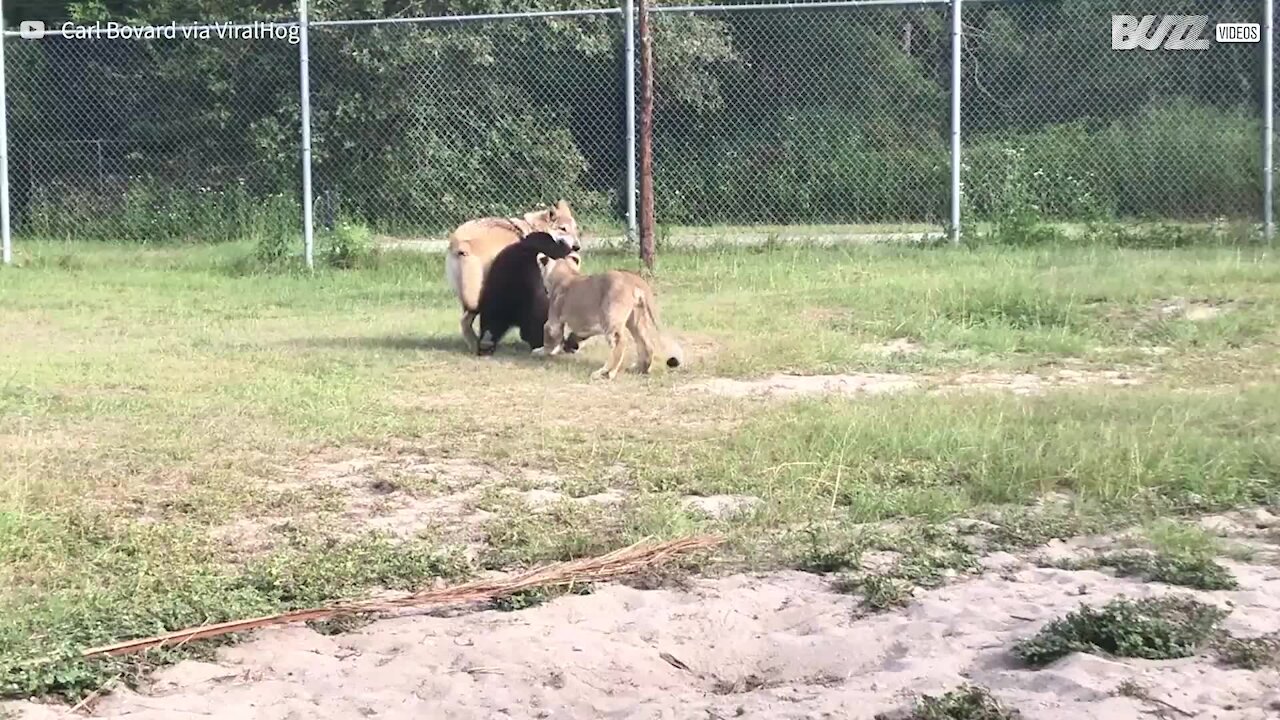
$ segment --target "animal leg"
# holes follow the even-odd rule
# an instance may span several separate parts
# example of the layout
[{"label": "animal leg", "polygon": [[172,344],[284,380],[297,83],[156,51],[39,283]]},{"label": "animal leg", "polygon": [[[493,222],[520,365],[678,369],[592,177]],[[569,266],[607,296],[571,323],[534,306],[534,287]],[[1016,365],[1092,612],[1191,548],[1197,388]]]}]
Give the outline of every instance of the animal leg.
[{"label": "animal leg", "polygon": [[459,247],[448,254],[446,258],[446,274],[451,285],[463,308],[463,315],[461,319],[461,330],[464,339],[472,351],[477,348],[478,341],[474,328],[474,320],[478,316],[479,298],[485,274],[485,263],[471,255],[465,247]]},{"label": "animal leg", "polygon": [[611,348],[611,353],[604,366],[591,375],[592,379],[607,379],[611,380],[615,378],[624,360],[626,351],[625,336],[621,330],[614,330],[608,333],[608,341]]},{"label": "animal leg", "polygon": [[487,321],[485,317],[481,315],[481,333],[477,345],[477,356],[488,356],[494,353],[499,342],[510,328],[510,323],[506,321],[498,322]]},{"label": "animal leg", "polygon": [[460,325],[463,337],[467,344],[469,349],[476,351],[479,341],[474,328],[474,322],[479,313],[469,310],[464,310]]},{"label": "animal leg", "polygon": [[533,318],[525,318],[520,327],[520,335],[522,340],[530,346],[531,350],[537,350],[544,347],[544,324]]},{"label": "animal leg", "polygon": [[560,354],[564,348],[564,342],[562,339],[564,331],[563,325],[556,320],[549,319],[543,327],[543,341],[542,345],[531,352],[535,355],[542,356],[544,355],[553,356]]},{"label": "animal leg", "polygon": [[637,361],[635,367],[635,371],[642,374],[648,374],[652,361],[652,348],[650,344],[651,340],[643,325],[639,311],[633,311],[628,318],[626,326],[637,346]]}]

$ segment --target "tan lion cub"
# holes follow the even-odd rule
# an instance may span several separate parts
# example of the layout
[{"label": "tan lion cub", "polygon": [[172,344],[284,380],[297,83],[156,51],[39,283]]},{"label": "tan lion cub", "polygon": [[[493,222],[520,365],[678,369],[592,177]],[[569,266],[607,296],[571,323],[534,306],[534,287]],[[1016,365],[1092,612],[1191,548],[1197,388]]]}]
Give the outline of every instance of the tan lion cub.
[{"label": "tan lion cub", "polygon": [[562,259],[554,260],[539,252],[537,259],[550,302],[542,347],[534,350],[532,354],[553,356],[561,352],[561,345],[566,332],[571,333],[581,342],[592,336],[605,335],[612,351],[605,365],[591,375],[592,379],[614,379],[623,364],[626,348],[624,327],[637,344],[637,372],[647,373],[659,342],[665,341],[667,348],[666,366],[674,368],[681,364],[682,349],[674,339],[663,338],[656,317],[656,305],[652,289],[644,279],[633,273],[614,270],[585,276],[580,269],[580,258],[575,252]]}]

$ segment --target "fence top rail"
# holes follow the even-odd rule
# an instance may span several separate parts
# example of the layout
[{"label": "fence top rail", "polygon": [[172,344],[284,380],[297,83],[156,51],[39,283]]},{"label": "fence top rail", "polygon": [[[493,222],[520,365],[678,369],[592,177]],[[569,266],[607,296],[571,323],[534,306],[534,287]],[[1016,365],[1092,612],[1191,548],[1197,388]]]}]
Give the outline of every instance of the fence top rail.
[{"label": "fence top rail", "polygon": [[[601,8],[415,17],[319,20],[308,21],[310,27],[332,27],[407,24],[433,24],[556,17],[620,15],[624,12],[621,7]],[[819,0],[808,2],[784,2],[772,3],[652,6],[649,11],[657,13],[736,12],[740,11],[795,10],[870,6],[915,5],[949,5],[953,0]],[[301,24],[296,20],[263,20],[250,22],[221,24],[203,23],[171,23],[186,33],[243,31],[271,27],[294,28]],[[99,36],[114,32],[111,28],[100,24],[89,25],[67,22],[43,30],[43,36]],[[21,37],[21,30],[5,29],[2,33],[4,37]],[[124,23],[116,23],[117,28],[142,28]]]},{"label": "fence top rail", "polygon": [[312,21],[308,24],[313,27],[334,27],[395,24],[453,23],[517,19],[527,19],[553,17],[568,17],[614,15],[621,15],[623,10],[619,7],[607,8],[519,12],[419,17],[355,19],[349,20],[322,20]]},{"label": "fence top rail", "polygon": [[953,0],[820,0],[815,2],[788,2],[745,4],[680,5],[666,6],[652,6],[649,11],[660,13],[689,12],[718,12],[819,9],[828,8],[847,8],[865,6],[937,5],[950,5]]},{"label": "fence top rail", "polygon": [[[623,10],[619,8],[602,8],[436,16],[334,20],[312,20],[307,23],[311,27],[325,27],[433,23],[455,23],[515,19],[611,15],[621,15]],[[293,28],[300,25],[299,20],[262,20],[250,22],[221,24],[172,22],[181,32],[191,34],[203,32],[236,32],[271,27]],[[43,36],[95,36],[106,35],[114,31],[105,24],[84,24],[67,22],[43,29]],[[4,37],[20,37],[23,33],[19,30],[6,29],[2,32]],[[149,25],[134,25],[127,23],[116,23],[117,28],[140,29]],[[171,23],[163,23],[153,27],[167,27]]]},{"label": "fence top rail", "polygon": [[[622,15],[622,7],[597,8],[458,15],[354,19],[312,20],[307,23],[311,27],[332,27],[411,24],[439,24],[539,18]],[[819,0],[807,2],[651,6],[650,11],[657,13],[737,12],[741,11],[796,10],[905,5],[949,5],[953,0]],[[218,24],[208,23],[171,23],[186,33],[245,31],[268,27],[294,28],[299,26],[299,20],[262,20],[250,22]],[[43,30],[43,36],[65,37],[71,35],[78,37],[107,35],[113,31],[104,24],[83,24],[67,22]],[[21,30],[4,29],[3,37],[21,37]],[[118,22],[117,27],[134,29],[143,27]]]},{"label": "fence top rail", "polygon": [[[113,31],[107,23],[83,24],[69,21],[45,28],[41,31],[41,37],[57,36],[64,37],[100,36],[115,32],[119,34],[119,28],[127,28],[135,34],[147,27],[161,28],[174,27],[178,29],[178,37],[191,37],[203,32],[217,33],[238,32],[248,30],[259,30],[265,28],[291,28],[300,26],[297,20],[261,20],[251,22],[219,24],[205,23],[186,23],[180,22],[149,24],[114,23],[117,29]],[[3,37],[23,37],[23,31],[7,29],[3,31]]]}]

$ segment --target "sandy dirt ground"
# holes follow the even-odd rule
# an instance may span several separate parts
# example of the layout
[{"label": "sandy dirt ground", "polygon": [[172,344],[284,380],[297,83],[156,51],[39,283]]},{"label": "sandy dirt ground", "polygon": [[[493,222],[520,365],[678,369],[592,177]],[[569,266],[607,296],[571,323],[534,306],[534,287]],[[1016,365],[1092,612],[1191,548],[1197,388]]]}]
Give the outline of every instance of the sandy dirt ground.
[{"label": "sandy dirt ground", "polygon": [[1144,384],[1146,378],[1141,371],[1125,369],[1098,371],[1063,369],[1047,374],[987,372],[983,373],[970,372],[947,376],[935,376],[887,373],[862,373],[835,375],[798,375],[779,373],[765,378],[749,380],[718,378],[688,385],[690,390],[738,398],[790,398],[803,395],[869,396],[917,390],[940,393],[988,391],[1001,391],[1019,395],[1040,395],[1055,389],[1085,386],[1128,386]]},{"label": "sandy dirt ground", "polygon": [[[1040,670],[1023,669],[1008,651],[1011,643],[1084,603],[1100,604],[1122,593],[1134,598],[1185,590],[1115,578],[1107,573],[1042,568],[1024,558],[999,553],[984,558],[984,573],[917,596],[902,610],[877,614],[862,612],[858,597],[834,592],[824,576],[787,572],[694,580],[679,589],[641,590],[613,584],[514,613],[492,610],[388,618],[344,634],[322,635],[304,626],[265,630],[241,644],[220,649],[214,663],[188,661],[159,671],[141,692],[121,690],[106,695],[93,708],[93,717],[138,719],[205,718],[284,720],[390,718],[617,718],[653,719],[780,718],[873,718],[877,713],[901,711],[920,693],[938,694],[965,682],[983,685],[1029,720],[1176,718],[1255,720],[1280,717],[1280,672],[1228,669],[1209,656],[1170,661],[1119,660],[1077,653]],[[1191,594],[1231,610],[1223,626],[1240,637],[1280,631],[1280,566],[1268,564],[1226,563],[1240,581],[1240,590]],[[23,719],[63,718],[67,708],[23,703],[9,706]],[[1148,699],[1135,699],[1116,692],[1126,680],[1147,688]]]}]

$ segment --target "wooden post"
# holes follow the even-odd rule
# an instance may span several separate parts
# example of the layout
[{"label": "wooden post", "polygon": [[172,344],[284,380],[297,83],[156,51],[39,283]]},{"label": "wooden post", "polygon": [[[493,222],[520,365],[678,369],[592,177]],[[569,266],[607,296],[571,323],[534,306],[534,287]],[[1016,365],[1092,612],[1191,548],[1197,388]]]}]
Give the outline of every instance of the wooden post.
[{"label": "wooden post", "polygon": [[655,214],[653,188],[653,53],[648,0],[637,0],[638,24],[641,46],[639,69],[641,88],[639,130],[639,198],[640,202],[639,232],[640,257],[646,269],[652,271],[654,267],[655,225]]}]

